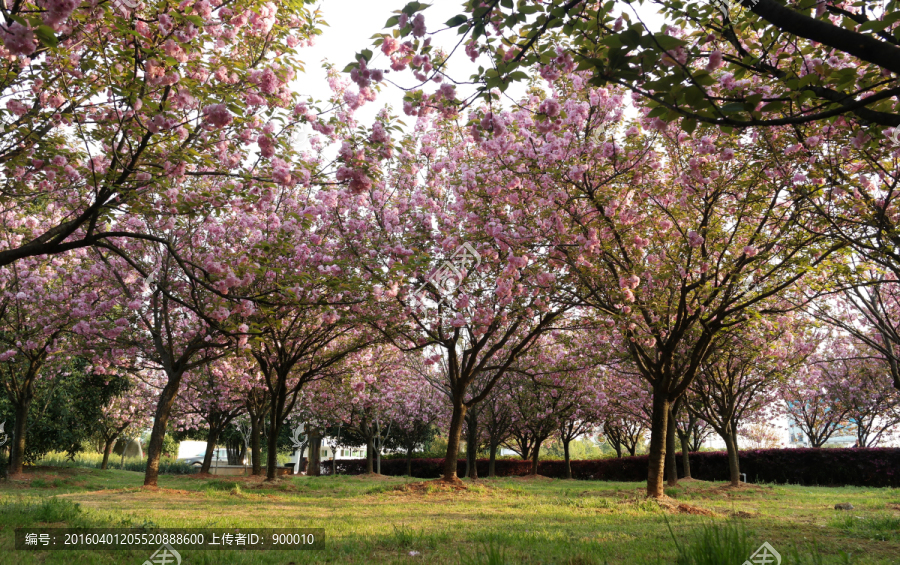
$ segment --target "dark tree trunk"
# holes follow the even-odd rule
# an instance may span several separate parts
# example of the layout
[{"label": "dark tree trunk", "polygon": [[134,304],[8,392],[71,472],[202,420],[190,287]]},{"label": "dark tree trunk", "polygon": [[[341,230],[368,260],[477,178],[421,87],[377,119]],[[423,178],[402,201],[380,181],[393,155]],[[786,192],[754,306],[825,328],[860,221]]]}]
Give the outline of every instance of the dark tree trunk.
[{"label": "dark tree trunk", "polygon": [[168,381],[160,396],[155,413],[155,418],[147,448],[147,462],[145,474],[144,486],[158,486],[159,465],[168,419],[170,415],[172,406],[176,398],[183,373],[178,373],[169,377]]},{"label": "dark tree trunk", "polygon": [[206,450],[204,455],[204,459],[201,466],[200,473],[209,473],[212,464],[212,460],[214,455],[220,432],[219,426],[210,426]]},{"label": "dark tree trunk", "polygon": [[668,393],[661,388],[654,390],[652,403],[651,430],[651,437],[649,446],[647,496],[657,498],[664,496],[664,471],[666,451],[666,433],[668,426],[668,414],[669,410]]},{"label": "dark tree trunk", "polygon": [[566,470],[566,479],[572,479],[572,473],[570,457],[570,439],[563,439],[564,455],[565,464]]},{"label": "dark tree trunk", "polygon": [[101,470],[107,470],[109,458],[114,444],[119,435],[118,432],[112,436],[106,439],[104,443],[103,452],[103,459],[101,465]]},{"label": "dark tree trunk", "polygon": [[411,464],[413,448],[411,445],[407,450],[406,465],[406,475],[412,478],[412,464]]},{"label": "dark tree trunk", "polygon": [[252,468],[251,475],[258,476],[262,474],[261,449],[261,432],[262,420],[261,416],[250,414],[250,451]]},{"label": "dark tree trunk", "polygon": [[466,416],[467,428],[466,470],[466,477],[477,481],[477,413],[473,410],[469,410]]},{"label": "dark tree trunk", "polygon": [[269,424],[269,437],[267,438],[266,479],[268,481],[276,480],[277,472],[277,439],[280,433],[281,423],[278,417],[271,417]]},{"label": "dark tree trunk", "polygon": [[463,403],[461,398],[454,400],[448,438],[448,443],[444,467],[443,481],[454,481],[458,479],[457,474],[457,466],[458,462],[460,438],[463,422],[466,412],[466,407]]},{"label": "dark tree trunk", "polygon": [[322,436],[316,431],[310,432],[309,453],[307,476],[321,476],[321,450]]},{"label": "dark tree trunk", "polygon": [[267,439],[267,460],[266,481],[274,481],[277,474],[277,444],[284,418],[286,417],[285,410],[288,394],[287,388],[288,372],[291,368],[280,367],[276,369],[270,368],[271,373],[266,376],[267,382],[274,378],[274,385],[270,385],[269,396],[269,435]]},{"label": "dark tree trunk", "polygon": [[730,431],[726,431],[722,436],[726,444],[726,448],[728,456],[730,480],[731,485],[736,486],[740,486],[740,478],[739,455],[736,440],[736,434]]},{"label": "dark tree trunk", "polygon": [[682,460],[683,474],[685,479],[691,479],[691,473],[689,451],[689,435],[679,432],[680,441],[681,441]]},{"label": "dark tree trunk", "polygon": [[532,451],[532,458],[531,475],[533,476],[537,475],[539,458],[539,453],[541,442],[536,440],[533,446]]},{"label": "dark tree trunk", "polygon": [[367,474],[374,474],[374,458],[375,454],[374,443],[374,439],[371,434],[367,436],[366,451],[366,462]]},{"label": "dark tree trunk", "polygon": [[10,477],[22,475],[24,467],[24,455],[26,443],[26,428],[27,418],[31,402],[31,397],[29,397],[15,406],[15,420],[12,432],[13,436],[10,446],[10,463],[8,473]]},{"label": "dark tree trunk", "polygon": [[676,425],[672,405],[670,405],[667,421],[666,444],[666,451],[667,483],[669,487],[678,485],[676,450]]},{"label": "dark tree trunk", "polygon": [[495,468],[496,461],[496,457],[498,446],[497,444],[491,443],[490,448],[489,462],[488,473],[489,478],[493,478],[496,477]]}]

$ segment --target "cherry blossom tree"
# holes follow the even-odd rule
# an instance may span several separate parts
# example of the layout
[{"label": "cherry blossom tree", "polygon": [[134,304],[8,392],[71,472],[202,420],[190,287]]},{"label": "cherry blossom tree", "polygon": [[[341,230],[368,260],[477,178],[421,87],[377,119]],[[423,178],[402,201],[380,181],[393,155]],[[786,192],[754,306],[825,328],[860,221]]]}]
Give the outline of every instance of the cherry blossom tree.
[{"label": "cherry blossom tree", "polygon": [[798,370],[815,351],[816,345],[802,326],[802,322],[783,315],[773,323],[766,320],[753,324],[747,324],[728,335],[726,340],[721,340],[701,368],[700,376],[691,384],[691,391],[699,402],[688,405],[688,409],[693,410],[696,417],[705,421],[716,431],[725,443],[728,455],[731,485],[740,486],[738,432],[742,426],[761,422],[766,419],[777,398],[775,394],[780,380]]},{"label": "cherry blossom tree", "polygon": [[[773,149],[784,143],[774,132],[761,131],[748,138],[707,129],[678,133],[643,108],[641,121],[628,127],[623,141],[593,135],[598,127],[608,128],[623,100],[613,93],[584,87],[584,79],[576,74],[569,82],[557,81],[546,99],[534,96],[515,112],[490,114],[503,128],[494,127],[490,143],[509,169],[519,170],[519,184],[510,194],[518,201],[541,203],[541,221],[558,236],[553,246],[558,257],[577,278],[576,295],[619,335],[636,369],[653,388],[648,496],[662,496],[662,477],[669,406],[687,390],[723,330],[744,323],[758,314],[776,314],[782,308],[768,298],[787,291],[815,266],[824,262],[837,247],[820,234],[816,217],[791,197],[794,184],[803,178],[801,162],[773,158]],[[512,143],[518,134],[530,140],[527,144]]]},{"label": "cherry blossom tree", "polygon": [[[159,392],[147,454],[148,459],[144,486],[157,486],[158,464],[169,419],[185,375],[223,357],[235,344],[235,340],[220,331],[211,315],[223,320],[228,314],[224,299],[195,285],[195,278],[187,276],[174,255],[167,252],[169,246],[185,255],[205,253],[206,243],[217,238],[217,233],[198,229],[197,225],[169,226],[162,232],[168,240],[168,248],[133,240],[103,244],[104,249],[97,248],[98,261],[92,271],[98,284],[105,289],[103,302],[94,309],[95,317],[76,326],[74,331],[95,345],[95,364],[104,367],[128,359],[128,371],[157,378]],[[156,228],[148,222],[141,229],[152,234]]]},{"label": "cherry blossom tree", "polygon": [[[492,0],[464,5],[463,12],[438,29],[458,29],[466,54],[474,60],[485,51],[491,58],[479,75],[482,94],[493,88],[504,90],[513,82],[528,79],[530,69],[540,64],[542,76],[556,76],[574,68],[589,69],[591,82],[596,85],[619,84],[646,98],[654,107],[655,114],[668,120],[686,117],[694,124],[702,122],[729,127],[772,127],[828,124],[837,117],[883,127],[900,125],[893,99],[897,93],[900,52],[893,35],[897,28],[892,5],[866,0],[850,6],[828,1],[810,5],[786,5],[773,0],[750,0],[743,2],[672,3],[656,0],[646,4],[652,12],[657,7],[667,22],[655,31],[629,1],[602,3],[579,0],[521,3]],[[448,57],[436,58],[425,66],[420,60],[431,53],[424,15],[425,3],[411,2],[386,24],[399,37],[384,36],[377,41],[392,54],[392,68],[399,70],[411,64],[417,79],[423,81],[447,74]]]},{"label": "cherry blossom tree", "polygon": [[152,400],[157,394],[147,384],[136,379],[130,379],[129,386],[121,393],[110,400],[97,415],[99,436],[103,444],[102,451],[103,457],[100,469],[107,469],[110,454],[116,441],[130,430],[138,430],[151,424]]},{"label": "cherry blossom tree", "polygon": [[[484,400],[515,359],[531,348],[571,305],[556,300],[556,266],[550,265],[547,254],[529,232],[531,203],[519,200],[514,208],[502,200],[470,199],[468,195],[484,186],[504,186],[513,179],[508,173],[487,169],[484,154],[469,130],[443,116],[420,116],[416,132],[399,144],[403,152],[376,172],[370,169],[370,186],[350,187],[335,194],[342,217],[343,234],[372,285],[371,309],[381,313],[370,325],[403,351],[423,351],[430,363],[441,363],[439,387],[450,397],[452,407],[444,479],[455,480],[460,435],[467,410]],[[481,374],[490,374],[482,386],[472,388]],[[388,142],[376,127],[368,143],[376,138]]]},{"label": "cherry blossom tree", "polygon": [[844,429],[848,426],[847,415],[850,408],[840,403],[833,385],[835,381],[844,378],[846,365],[842,364],[838,346],[832,353],[830,345],[839,345],[831,339],[829,344],[811,358],[809,365],[801,367],[778,388],[787,415],[806,437],[811,447],[818,448],[825,444],[836,432]]},{"label": "cherry blossom tree", "polygon": [[202,424],[207,428],[206,448],[199,473],[209,473],[216,447],[221,435],[234,419],[244,414],[246,408],[244,402],[248,389],[246,378],[249,372],[246,361],[233,357],[219,360],[187,373],[174,408],[175,415],[182,420],[181,429],[197,428]]},{"label": "cherry blossom tree", "polygon": [[21,475],[24,461],[29,412],[36,395],[36,385],[41,378],[50,379],[55,373],[54,364],[65,363],[78,348],[71,338],[74,327],[92,312],[98,298],[90,283],[83,251],[73,256],[25,259],[14,265],[0,267],[0,366],[0,382],[7,397],[14,409],[14,415],[9,472],[11,476]]},{"label": "cherry blossom tree", "polygon": [[883,358],[863,343],[845,338],[833,342],[828,361],[821,367],[828,379],[825,385],[833,395],[835,404],[844,408],[847,421],[856,429],[858,447],[872,447],[891,437],[900,421],[900,392],[893,388],[884,376],[888,368]]},{"label": "cherry blossom tree", "polygon": [[[280,134],[287,136],[300,117],[293,114],[295,95],[288,85],[301,68],[297,49],[310,44],[319,32],[316,13],[300,2],[279,4],[257,0],[180,2],[78,2],[71,0],[33,0],[5,6],[0,23],[4,69],[0,74],[6,106],[2,118],[7,133],[0,145],[0,158],[11,174],[4,176],[3,201],[0,205],[0,265],[8,265],[22,258],[61,253],[116,238],[148,236],[128,228],[127,216],[154,208],[160,198],[173,200],[182,213],[191,213],[191,202],[180,198],[180,186],[186,178],[258,180],[270,182],[278,173],[265,166],[285,145],[274,140]],[[114,217],[120,226],[108,225]],[[241,182],[238,190],[251,187]]]}]

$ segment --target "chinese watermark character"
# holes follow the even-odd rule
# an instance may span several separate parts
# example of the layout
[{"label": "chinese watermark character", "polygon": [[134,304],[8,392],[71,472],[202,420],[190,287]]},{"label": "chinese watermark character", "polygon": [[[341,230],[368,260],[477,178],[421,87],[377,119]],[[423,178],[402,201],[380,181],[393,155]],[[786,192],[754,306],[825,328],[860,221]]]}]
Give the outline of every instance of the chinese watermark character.
[{"label": "chinese watermark character", "polygon": [[613,129],[615,124],[611,122],[599,122],[594,128],[591,137],[594,143],[602,143],[604,140],[604,138],[609,130]]},{"label": "chinese watermark character", "polygon": [[[722,14],[727,16],[734,7],[739,7],[743,6],[743,0],[709,0],[710,4],[719,10]],[[755,6],[758,2],[758,0],[747,0],[748,4],[748,7]]]},{"label": "chinese watermark character", "polygon": [[481,257],[471,244],[465,243],[446,261],[427,278],[426,282],[410,294],[410,301],[414,309],[427,308],[428,304],[424,301],[425,287],[430,283],[437,291],[441,297],[437,301],[436,307],[458,289],[464,277],[470,270],[478,267],[481,263]]},{"label": "chinese watermark character", "polygon": [[141,0],[112,0],[113,7],[119,11],[124,15],[128,15],[136,8],[141,4]]},{"label": "chinese watermark character", "polygon": [[168,544],[164,544],[151,556],[149,560],[145,561],[143,565],[181,565],[181,557],[179,553]]},{"label": "chinese watermark character", "polygon": [[304,428],[304,424],[300,423],[297,427],[293,429],[293,434],[291,440],[292,446],[296,452],[294,470],[294,475],[299,474],[300,463],[302,454],[302,441],[299,437],[303,434]]},{"label": "chinese watermark character", "polygon": [[764,542],[750,557],[743,565],[781,565],[781,556],[768,542]]},{"label": "chinese watermark character", "polygon": [[900,147],[900,126],[894,128],[892,133],[888,138],[895,146]]}]

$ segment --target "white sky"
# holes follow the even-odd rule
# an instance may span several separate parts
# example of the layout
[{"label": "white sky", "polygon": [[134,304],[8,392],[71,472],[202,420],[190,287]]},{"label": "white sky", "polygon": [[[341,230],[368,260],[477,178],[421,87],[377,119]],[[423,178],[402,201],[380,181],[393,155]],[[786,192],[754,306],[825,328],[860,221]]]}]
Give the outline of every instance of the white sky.
[{"label": "white sky", "polygon": [[[301,50],[300,55],[306,66],[306,74],[299,76],[294,86],[301,95],[310,95],[319,100],[326,100],[330,95],[322,62],[327,60],[340,70],[353,61],[355,54],[364,49],[372,49],[374,55],[369,67],[389,69],[389,59],[372,46],[372,34],[388,32],[382,27],[395,11],[404,7],[408,0],[323,0],[318,7],[328,27],[323,27],[323,35],[319,36],[315,46]],[[387,105],[392,106],[395,114],[402,115],[403,90],[385,83],[376,102],[369,103],[356,113],[361,124],[370,125],[379,109]],[[423,13],[429,33],[444,28],[444,22],[462,12],[462,2],[458,0],[434,0]],[[472,63],[460,48],[451,59],[449,73],[456,81],[466,81],[477,69],[477,63]],[[433,44],[443,48],[448,52],[454,47],[459,38],[454,29],[437,34],[432,40]],[[416,87],[418,83],[409,71],[391,73],[386,76],[406,88]],[[662,24],[662,18],[643,6],[640,18],[657,28]],[[506,93],[516,99],[525,89],[520,83],[511,87]],[[457,90],[459,98],[472,92],[471,87],[459,86]],[[433,92],[438,85],[432,84],[425,87],[426,92]],[[482,59],[481,64],[487,67],[489,63]],[[406,119],[408,125],[412,120]]]}]

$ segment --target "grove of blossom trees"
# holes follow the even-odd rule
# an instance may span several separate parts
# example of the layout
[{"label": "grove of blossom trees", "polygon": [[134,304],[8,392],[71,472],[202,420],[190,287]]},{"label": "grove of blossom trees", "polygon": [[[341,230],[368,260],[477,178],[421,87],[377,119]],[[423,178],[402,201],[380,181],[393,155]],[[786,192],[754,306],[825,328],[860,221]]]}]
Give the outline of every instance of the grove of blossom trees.
[{"label": "grove of blossom trees", "polygon": [[[126,381],[95,416],[105,468],[115,439],[150,430],[144,486],[156,487],[167,433],[199,433],[208,441],[201,472],[209,472],[215,447],[238,428],[256,474],[274,481],[299,423],[313,476],[329,470],[319,460],[320,446],[366,446],[366,472],[379,473],[385,450],[413,457],[437,436],[446,442],[441,480],[455,483],[462,444],[466,443],[467,477],[477,478],[477,457],[486,452],[493,477],[499,449],[511,449],[538,474],[542,446],[560,441],[570,479],[572,442],[601,435],[620,457],[647,451],[647,496],[664,497],[665,468],[676,482],[676,438],[681,442],[683,475],[690,477],[690,456],[714,430],[727,447],[731,484],[740,485],[738,437],[756,433],[776,417],[788,417],[817,448],[837,432],[852,427],[861,448],[885,444],[900,424],[900,240],[894,191],[900,174],[900,147],[885,137],[900,129],[890,86],[870,84],[881,69],[896,72],[894,60],[825,40],[842,13],[822,2],[806,35],[765,0],[744,11],[733,34],[712,33],[699,45],[695,28],[649,34],[643,25],[601,14],[595,3],[572,1],[555,13],[541,3],[467,2],[469,11],[447,24],[463,31],[467,56],[492,56],[498,65],[481,76],[479,95],[463,99],[417,1],[402,8],[376,43],[394,73],[422,83],[406,94],[402,117],[383,106],[369,124],[358,117],[361,106],[376,104],[388,70],[375,67],[370,50],[328,80],[332,98],[321,104],[301,99],[292,86],[302,71],[299,56],[321,31],[310,2],[150,0],[119,10],[111,3],[35,0],[0,9],[2,108],[0,219],[0,417],[10,419],[9,473],[22,474],[32,425],[50,384],[77,359],[85,377]],[[743,59],[759,47],[746,37],[756,16],[814,45],[812,56],[796,45],[744,67]],[[573,24],[549,40],[547,27],[587,15],[599,16],[599,30]],[[837,83],[861,89],[852,103],[834,100]],[[519,22],[533,40],[495,41]],[[522,96],[503,98],[511,80],[531,79]],[[817,87],[810,96],[797,94],[797,81]],[[887,128],[870,136],[859,120]],[[538,19],[503,18],[517,9]],[[700,22],[719,17],[704,6]],[[602,56],[625,61],[606,68]]]}]

